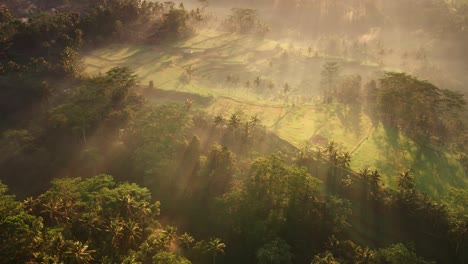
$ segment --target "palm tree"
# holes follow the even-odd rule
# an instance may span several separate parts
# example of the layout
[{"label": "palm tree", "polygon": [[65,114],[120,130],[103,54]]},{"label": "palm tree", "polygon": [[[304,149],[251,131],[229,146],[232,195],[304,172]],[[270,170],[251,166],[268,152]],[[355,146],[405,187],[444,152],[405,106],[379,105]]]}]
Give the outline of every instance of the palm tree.
[{"label": "palm tree", "polygon": [[38,201],[32,197],[27,197],[22,203],[26,211],[28,211],[30,213],[32,212],[34,208],[38,203]]},{"label": "palm tree", "polygon": [[290,85],[287,83],[285,83],[283,87],[283,90],[284,94],[287,94],[291,89]]},{"label": "palm tree", "polygon": [[365,169],[361,169],[358,173],[358,177],[360,178],[364,188],[364,192],[366,196],[366,198],[369,198],[369,180],[371,176],[371,170],[368,168],[363,168]]},{"label": "palm tree", "polygon": [[259,119],[257,114],[254,115],[250,117],[250,121],[252,137],[255,138],[255,127],[261,123],[261,120]]},{"label": "palm tree", "polygon": [[123,196],[118,199],[121,204],[121,207],[123,215],[127,217],[132,216],[134,209],[138,206],[136,200],[129,194]]},{"label": "palm tree", "polygon": [[87,264],[92,262],[93,258],[91,254],[97,252],[94,250],[88,250],[88,246],[85,242],[84,244],[78,241],[69,241],[68,244],[68,248],[64,255],[71,257],[70,261],[74,263],[83,264]]},{"label": "palm tree", "polygon": [[332,140],[330,141],[329,141],[325,147],[327,153],[329,154],[334,152],[336,148],[336,142]]},{"label": "palm tree", "polygon": [[220,115],[216,115],[214,118],[213,122],[215,126],[218,126],[224,123],[225,121],[223,117],[223,116]]},{"label": "palm tree", "polygon": [[254,127],[262,121],[259,119],[257,114],[256,114],[252,116],[251,115],[250,122],[251,126]]},{"label": "palm tree", "polygon": [[107,225],[106,231],[110,233],[112,237],[112,245],[114,250],[117,251],[119,250],[123,236],[124,228],[124,223],[122,220],[118,219],[111,219],[108,226]]},{"label": "palm tree", "polygon": [[57,223],[59,223],[61,219],[63,210],[63,204],[60,198],[59,202],[52,199],[48,201],[46,202],[48,203],[43,203],[43,205],[44,209],[40,212],[43,213],[48,214],[50,220],[52,220],[56,222]]},{"label": "palm tree", "polygon": [[381,177],[381,176],[377,170],[373,170],[369,176],[368,175],[370,183],[372,192],[375,196],[378,192],[380,187]]},{"label": "palm tree", "polygon": [[321,73],[322,77],[322,85],[326,86],[324,95],[325,95],[326,102],[329,102],[329,97],[334,93],[334,89],[335,83],[338,78],[339,66],[337,62],[328,62],[323,65],[323,69]]},{"label": "palm tree", "polygon": [[343,168],[350,168],[351,156],[349,152],[345,152],[340,155],[339,160],[340,166]]},{"label": "palm tree", "polygon": [[260,75],[259,77],[258,75],[254,81],[254,85],[255,83],[256,88],[260,88],[259,87],[261,83]]},{"label": "palm tree", "polygon": [[208,245],[207,249],[208,251],[213,253],[213,264],[215,264],[216,259],[216,255],[219,253],[224,254],[224,250],[226,246],[224,243],[223,244],[219,238],[211,238],[209,242],[208,241]]},{"label": "palm tree", "polygon": [[194,242],[194,238],[189,234],[188,233],[184,233],[178,238],[180,242],[184,245],[186,250],[188,250],[193,242]]},{"label": "palm tree", "polygon": [[240,117],[237,113],[233,113],[235,114],[232,114],[228,122],[228,123],[235,131],[240,125]]},{"label": "palm tree", "polygon": [[397,178],[397,184],[401,191],[406,192],[406,191],[413,192],[414,190],[415,183],[414,181],[414,177],[411,173],[410,170],[403,170]]},{"label": "palm tree", "polygon": [[366,246],[363,250],[359,247],[360,250],[358,250],[355,261],[355,263],[359,263],[366,264],[370,263],[371,260],[374,254],[374,252],[370,249],[367,247]]},{"label": "palm tree", "polygon": [[358,177],[362,179],[362,180],[367,182],[367,180],[370,176],[371,172],[369,168],[363,168],[365,169],[361,169],[358,174]]},{"label": "palm tree", "polygon": [[44,111],[45,110],[46,110],[50,102],[50,98],[51,98],[54,92],[54,91],[50,85],[45,81],[43,81],[40,86],[40,96],[42,101],[41,103]]},{"label": "palm tree", "polygon": [[245,121],[244,125],[245,133],[245,139],[248,139],[250,134],[250,123],[249,121]]},{"label": "palm tree", "polygon": [[188,98],[186,98],[185,106],[185,110],[188,111],[191,109],[193,102],[193,100]]},{"label": "palm tree", "polygon": [[141,236],[141,230],[140,226],[137,222],[130,220],[128,220],[125,225],[125,229],[124,229],[126,237],[126,241],[129,248],[133,248],[135,246],[137,239],[139,239]]}]

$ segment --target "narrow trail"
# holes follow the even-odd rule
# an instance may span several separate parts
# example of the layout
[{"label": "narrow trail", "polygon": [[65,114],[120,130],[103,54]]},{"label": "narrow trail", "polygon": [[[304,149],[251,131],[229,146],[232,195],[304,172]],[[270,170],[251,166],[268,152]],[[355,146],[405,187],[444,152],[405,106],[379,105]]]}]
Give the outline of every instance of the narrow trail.
[{"label": "narrow trail", "polygon": [[273,129],[274,128],[275,130],[281,120],[285,118],[287,114],[288,115],[290,112],[290,110],[285,110],[287,111],[283,114],[285,115],[283,115],[278,118],[279,119],[274,122],[276,123],[274,123],[269,127]]},{"label": "narrow trail", "polygon": [[350,155],[353,155],[365,141],[367,141],[371,133],[374,128],[374,126],[372,126],[368,131],[366,135],[356,146],[350,153]]}]

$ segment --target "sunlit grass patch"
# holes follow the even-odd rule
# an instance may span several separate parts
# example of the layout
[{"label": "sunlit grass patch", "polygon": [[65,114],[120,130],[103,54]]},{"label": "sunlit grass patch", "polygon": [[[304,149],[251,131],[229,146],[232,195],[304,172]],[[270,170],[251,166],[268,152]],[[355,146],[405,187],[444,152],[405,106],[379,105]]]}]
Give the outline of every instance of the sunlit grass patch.
[{"label": "sunlit grass patch", "polygon": [[448,185],[463,187],[468,184],[463,169],[454,156],[447,151],[442,151],[418,145],[410,139],[395,131],[389,130],[385,130],[380,124],[371,135],[368,141],[364,142],[358,150],[354,153],[351,164],[354,169],[358,169],[368,167],[379,170],[382,175],[383,182],[388,186],[396,189],[396,178],[400,172],[405,169],[410,169],[414,175],[417,189],[428,194],[436,199],[441,198],[445,194],[445,190]]},{"label": "sunlit grass patch", "polygon": [[[353,74],[377,69],[375,64],[368,64],[337,57],[318,57],[308,56],[305,48],[291,52],[287,44],[271,40],[264,40],[251,36],[242,36],[215,31],[201,31],[200,33],[175,45],[113,45],[90,52],[84,56],[83,61],[88,74],[102,73],[116,66],[127,66],[139,75],[141,85],[146,87],[151,80],[156,88],[214,97],[213,103],[205,109],[212,115],[223,114],[227,119],[231,113],[242,110],[247,116],[258,114],[267,129],[292,144],[298,147],[315,135],[337,142],[352,154],[351,168],[355,170],[367,167],[379,170],[386,185],[396,188],[395,178],[402,169],[411,169],[416,179],[416,188],[427,193],[437,199],[442,196],[447,185],[463,187],[468,183],[459,163],[449,150],[436,150],[419,146],[410,139],[393,130],[384,129],[382,125],[372,128],[372,121],[364,114],[355,114],[336,105],[323,105],[312,103],[301,105],[287,104],[276,95],[281,93],[283,85],[287,82],[292,88],[289,96],[293,97],[299,93],[313,95],[318,95],[320,79],[320,69],[325,61],[335,60],[340,62],[343,72]],[[258,76],[264,81],[272,81],[276,86],[270,90],[254,87],[254,80]],[[183,83],[180,78],[189,67],[193,70],[190,83]],[[226,77],[231,74],[239,78],[238,85],[228,82]],[[287,51],[286,57],[281,51],[275,50],[278,46]],[[191,49],[192,54],[184,54],[184,49]]]}]

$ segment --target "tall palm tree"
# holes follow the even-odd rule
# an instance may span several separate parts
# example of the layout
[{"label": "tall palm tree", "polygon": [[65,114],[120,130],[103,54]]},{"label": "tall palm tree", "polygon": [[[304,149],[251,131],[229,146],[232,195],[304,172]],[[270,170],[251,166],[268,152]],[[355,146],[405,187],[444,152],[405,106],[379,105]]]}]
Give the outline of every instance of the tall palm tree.
[{"label": "tall palm tree", "polygon": [[251,115],[249,123],[251,127],[251,130],[252,138],[255,138],[255,130],[256,126],[260,124],[261,120],[259,119],[257,114],[256,114],[252,116]]},{"label": "tall palm tree", "polygon": [[362,180],[367,182],[367,180],[370,176],[371,174],[371,170],[368,168],[363,168],[365,169],[361,169],[358,173],[358,177],[362,179]]},{"label": "tall palm tree", "polygon": [[369,178],[371,189],[374,195],[375,195],[378,193],[381,183],[381,177],[380,173],[376,170],[373,170],[369,176],[368,176]]},{"label": "tall palm tree", "polygon": [[250,123],[252,127],[254,127],[259,124],[260,124],[261,120],[259,119],[257,114],[256,114],[250,117]]},{"label": "tall palm tree", "polygon": [[174,239],[176,238],[177,228],[176,228],[172,226],[168,225],[168,227],[167,225],[163,231],[162,230],[164,244],[166,247],[170,247],[169,246]]},{"label": "tall palm tree", "polygon": [[185,247],[186,250],[188,250],[193,243],[194,242],[194,238],[189,234],[185,232],[185,233],[179,236],[178,239]]},{"label": "tall palm tree", "polygon": [[128,217],[133,215],[133,213],[138,206],[136,201],[134,197],[133,197],[129,194],[128,194],[119,198],[119,202],[121,203],[121,212],[124,216]]},{"label": "tall palm tree", "polygon": [[240,117],[237,113],[233,113],[235,114],[232,114],[228,122],[228,123],[234,130],[238,130],[237,129],[240,125],[241,118]]},{"label": "tall palm tree", "polygon": [[224,250],[226,246],[224,243],[223,244],[219,238],[211,238],[209,242],[208,241],[208,246],[207,250],[213,254],[213,264],[215,264],[216,259],[216,255],[219,253],[224,254]]},{"label": "tall palm tree", "polygon": [[415,184],[414,177],[410,171],[411,170],[405,170],[399,173],[401,174],[397,177],[397,184],[401,191],[407,192],[405,191],[413,192]]},{"label": "tall palm tree", "polygon": [[260,88],[259,87],[261,83],[260,75],[259,77],[258,75],[254,81],[254,85],[255,83],[256,88]]},{"label": "tall palm tree", "polygon": [[332,140],[330,141],[329,141],[325,147],[327,153],[329,154],[335,152],[336,148],[337,148],[336,143],[336,142]]},{"label": "tall palm tree", "polygon": [[351,156],[349,152],[345,152],[341,154],[339,158],[339,165],[343,168],[350,168]]},{"label": "tall palm tree", "polygon": [[369,180],[371,176],[371,170],[368,168],[363,168],[365,169],[361,169],[358,173],[358,177],[360,178],[364,188],[364,192],[367,199],[369,198]]}]

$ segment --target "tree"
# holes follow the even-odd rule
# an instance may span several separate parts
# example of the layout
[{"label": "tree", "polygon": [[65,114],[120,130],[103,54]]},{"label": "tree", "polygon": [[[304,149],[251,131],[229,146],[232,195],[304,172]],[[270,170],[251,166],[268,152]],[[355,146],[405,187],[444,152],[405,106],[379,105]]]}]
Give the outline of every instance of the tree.
[{"label": "tree", "polygon": [[381,178],[380,174],[377,170],[373,170],[369,176],[368,176],[370,183],[372,194],[375,196],[379,193],[381,185]]},{"label": "tree", "polygon": [[230,117],[228,121],[229,126],[233,128],[236,131],[239,126],[240,126],[241,118],[239,113],[233,113]]},{"label": "tree", "polygon": [[213,122],[215,126],[219,126],[223,124],[225,121],[222,115],[216,115],[213,120]]},{"label": "tree", "polygon": [[210,238],[210,239],[207,245],[207,251],[212,253],[213,255],[213,264],[217,263],[216,262],[216,258],[217,254],[224,254],[224,250],[226,247],[227,246],[223,243],[221,241],[219,238]]},{"label": "tree", "polygon": [[257,264],[292,264],[292,255],[290,251],[290,246],[282,239],[278,238],[267,243],[263,246],[257,250],[256,254]]},{"label": "tree", "polygon": [[325,102],[330,103],[332,99],[332,97],[336,92],[336,82],[338,78],[339,72],[339,66],[337,62],[328,62],[323,65],[323,68],[321,74],[322,78],[321,81],[324,99]]},{"label": "tree", "polygon": [[226,22],[231,31],[243,34],[251,32],[256,26],[258,22],[258,15],[256,9],[240,8],[232,8],[231,11],[232,13]]},{"label": "tree", "polygon": [[68,263],[85,264],[91,263],[93,260],[92,254],[96,252],[95,250],[91,250],[87,248],[89,247],[85,242],[84,244],[78,241],[67,241],[67,249],[65,253],[66,254]]},{"label": "tree", "polygon": [[407,248],[404,244],[398,243],[400,244],[395,244],[383,249],[378,250],[376,256],[379,262],[383,263],[398,264],[415,264],[413,263],[422,264],[427,264],[432,263],[424,260],[416,255],[413,248]]},{"label": "tree", "polygon": [[164,14],[164,18],[163,22],[161,26],[160,32],[165,34],[169,36],[181,37],[188,33],[191,29],[188,22],[189,16],[188,12],[184,9],[179,9],[171,8],[168,13]]},{"label": "tree", "polygon": [[397,185],[401,191],[406,193],[407,192],[413,193],[414,191],[415,182],[414,181],[414,177],[410,170],[405,170],[401,172],[397,178],[396,177]]},{"label": "tree", "polygon": [[176,254],[176,253],[169,252],[163,251],[164,252],[160,252],[155,255],[152,260],[152,263],[157,264],[190,264],[191,262],[185,258]]},{"label": "tree", "polygon": [[43,228],[42,218],[30,214],[25,212],[22,204],[16,201],[14,196],[7,194],[8,189],[7,186],[0,182],[0,242],[0,249],[3,261],[7,263],[25,263],[33,257],[33,252],[38,246]]},{"label": "tree", "polygon": [[331,252],[327,251],[327,252],[316,255],[314,257],[312,260],[311,264],[336,264],[341,263],[337,261]]},{"label": "tree", "polygon": [[347,152],[342,153],[339,157],[339,166],[345,169],[349,169],[350,167],[351,157],[350,153],[346,151]]},{"label": "tree", "polygon": [[440,89],[429,82],[420,80],[412,76],[402,73],[387,72],[380,80],[380,89],[377,89],[376,104],[376,109],[377,115],[384,124],[389,127],[400,130],[408,136],[421,143],[431,143],[432,139],[441,139],[449,141],[459,137],[463,126],[459,114],[464,108],[466,103],[462,95],[458,93]]},{"label": "tree", "polygon": [[185,250],[188,250],[194,242],[194,238],[189,234],[186,231],[185,233],[179,236],[178,239],[181,244],[185,247]]}]

